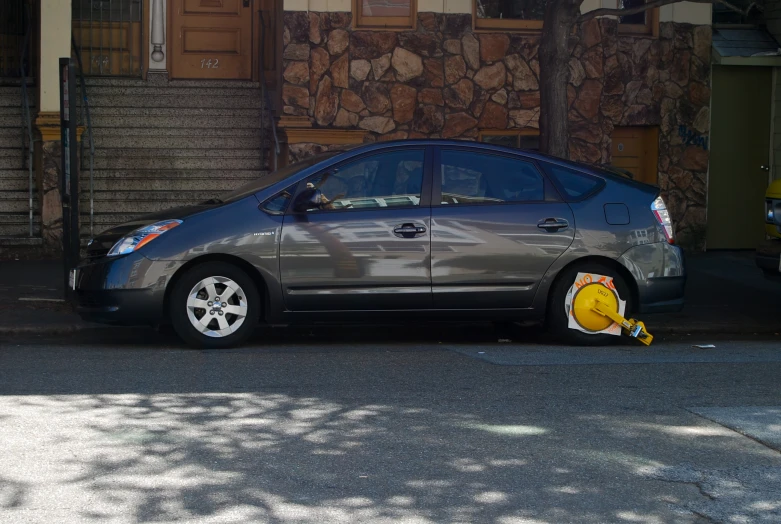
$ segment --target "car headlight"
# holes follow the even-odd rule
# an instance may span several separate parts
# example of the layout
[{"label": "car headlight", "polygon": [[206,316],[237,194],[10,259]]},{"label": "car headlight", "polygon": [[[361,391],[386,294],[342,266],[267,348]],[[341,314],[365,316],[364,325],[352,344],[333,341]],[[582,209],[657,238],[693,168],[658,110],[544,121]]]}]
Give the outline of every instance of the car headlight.
[{"label": "car headlight", "polygon": [[161,221],[135,230],[118,241],[109,251],[108,256],[115,256],[129,254],[139,249],[164,233],[180,225],[182,220],[169,220]]}]

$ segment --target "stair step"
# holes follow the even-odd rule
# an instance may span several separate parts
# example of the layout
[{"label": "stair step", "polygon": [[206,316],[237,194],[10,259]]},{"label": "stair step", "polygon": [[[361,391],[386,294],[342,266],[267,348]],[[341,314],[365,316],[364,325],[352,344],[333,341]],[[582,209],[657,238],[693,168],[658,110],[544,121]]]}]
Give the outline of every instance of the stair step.
[{"label": "stair step", "polygon": [[[137,201],[150,202],[159,201],[164,203],[169,202],[171,207],[176,207],[180,205],[179,202],[200,202],[216,197],[214,191],[203,191],[193,190],[177,191],[131,190],[125,191],[112,190],[108,191],[96,191],[94,196],[104,202],[126,202]],[[89,202],[89,193],[82,187],[81,201]]]},{"label": "stair step", "polygon": [[[0,190],[5,192],[9,191],[24,192],[28,191],[29,179],[29,174],[27,170],[7,170],[0,172]],[[35,184],[35,178],[33,178],[33,184]]]},{"label": "stair step", "polygon": [[[116,200],[96,199],[94,203],[94,209],[96,216],[108,213],[122,213],[134,217],[148,213],[167,210],[182,206],[187,206],[194,205],[209,199],[196,199],[189,200],[180,200],[173,202],[166,200],[152,200],[124,201]],[[82,204],[82,213],[87,214],[89,209]],[[213,194],[208,198],[214,198]]]},{"label": "stair step", "polygon": [[[20,148],[12,147],[3,147],[0,144],[0,157],[11,157],[26,158],[26,152]],[[2,171],[0,171],[0,176],[2,176]]]},{"label": "stair step", "polygon": [[[197,150],[207,149],[211,150],[220,149],[260,149],[260,136],[241,137],[187,136],[129,136],[125,135],[113,136],[106,136],[105,131],[102,132],[94,137],[96,152],[104,148],[138,149],[154,151],[159,148],[185,149],[187,148]],[[266,132],[267,139],[270,135]]]},{"label": "stair step", "polygon": [[[5,106],[0,105],[0,116],[6,117],[13,116],[17,116],[21,117],[23,115],[21,103],[17,105],[13,105]],[[34,117],[33,113],[30,117]]]},{"label": "stair step", "polygon": [[[95,129],[94,134],[97,136],[128,136],[163,137],[177,136],[178,137],[252,137],[260,137],[260,129],[244,128],[233,129],[229,128],[201,128],[196,130],[189,128],[160,128],[138,127],[106,127],[99,130]],[[0,137],[4,130],[0,127]],[[17,132],[21,135],[19,129]]]},{"label": "stair step", "polygon": [[[18,192],[4,191],[0,196],[0,215],[5,214],[24,214],[25,217],[29,211],[28,197],[26,192]],[[34,200],[34,213],[38,212],[38,203]]]},{"label": "stair step", "polygon": [[23,170],[27,168],[27,156],[22,157],[22,151],[18,150],[16,155],[12,156],[0,156],[0,170],[17,170],[21,169]]},{"label": "stair step", "polygon": [[[258,179],[255,177],[241,178],[235,177],[209,178],[183,177],[172,179],[145,179],[141,178],[115,179],[93,179],[93,191],[137,191],[140,187],[145,191],[155,191],[166,192],[196,190],[208,191],[211,198]],[[81,190],[88,194],[89,188],[89,181],[82,176],[81,185]],[[26,189],[26,180],[16,185],[19,190]]]},{"label": "stair step", "polygon": [[129,94],[125,95],[107,95],[100,91],[88,92],[88,100],[92,111],[101,108],[145,108],[149,109],[164,108],[263,108],[263,100],[260,94],[254,97],[246,96],[241,97],[213,95],[192,95],[188,96],[176,95],[162,95],[151,97],[144,95]]},{"label": "stair step", "polygon": [[12,115],[4,115],[0,114],[0,127],[7,128],[21,129],[24,124],[24,120],[20,109],[18,114]]},{"label": "stair step", "polygon": [[[94,169],[177,169],[181,170],[192,169],[255,170],[262,169],[261,158],[237,158],[205,157],[178,158],[174,157],[118,157],[114,158],[96,157],[94,163]],[[4,159],[0,159],[1,166]]]},{"label": "stair step", "polygon": [[[22,139],[23,136],[27,136],[27,131],[23,129],[21,124],[17,127],[0,127],[0,144],[4,147],[21,147]],[[15,144],[14,139],[19,140],[19,146],[9,145],[10,144]]]},{"label": "stair step", "polygon": [[[219,158],[261,158],[261,152],[259,147],[244,149],[223,149],[218,151],[206,150],[199,148],[102,148],[96,148],[95,155],[96,158],[104,157],[115,158],[123,157],[128,158],[159,159],[193,157],[204,157],[207,153],[210,157]],[[0,154],[0,158],[4,155]]]},{"label": "stair step", "polygon": [[93,121],[113,119],[127,116],[148,118],[153,117],[220,117],[260,119],[262,112],[260,108],[239,108],[231,107],[227,108],[193,107],[179,108],[163,107],[159,108],[139,107],[91,107],[91,114]]},{"label": "stair step", "polygon": [[[97,135],[100,128],[156,128],[160,129],[175,128],[182,128],[190,130],[190,134],[199,134],[191,130],[204,128],[219,129],[257,129],[260,125],[260,118],[243,117],[197,116],[154,117],[123,116],[111,118],[93,118],[92,125]],[[0,116],[0,128],[4,124],[11,126],[11,120],[7,118],[7,124]],[[21,120],[17,123],[21,126]]]},{"label": "stair step", "polygon": [[[29,237],[27,230],[23,233],[10,232],[6,233],[2,225],[0,225],[0,246],[9,247],[34,247],[43,245],[43,239],[39,237]],[[34,230],[34,234],[38,234],[39,230]]]},{"label": "stair step", "polygon": [[[188,179],[207,178],[219,178],[223,179],[238,178],[250,178],[263,176],[269,172],[265,170],[249,170],[177,169],[101,169],[94,171],[94,179],[116,180],[119,179],[132,179],[145,180],[160,179],[164,180],[180,178],[184,180]],[[89,173],[81,170],[82,180],[87,177]]]},{"label": "stair step", "polygon": [[194,86],[175,84],[168,86],[156,86],[146,83],[139,85],[105,86],[100,87],[87,85],[87,91],[88,97],[99,91],[102,96],[143,96],[151,98],[159,96],[179,96],[183,97],[200,96],[250,97],[260,97],[261,89],[256,87],[216,86],[208,83],[200,86]]},{"label": "stair step", "polygon": [[105,78],[93,77],[87,78],[85,84],[87,88],[94,87],[114,87],[137,88],[146,88],[150,86],[161,87],[168,89],[175,88],[221,88],[244,89],[260,89],[260,83],[252,81],[232,80],[168,80],[168,82],[157,83],[150,75],[150,80],[123,78]]}]

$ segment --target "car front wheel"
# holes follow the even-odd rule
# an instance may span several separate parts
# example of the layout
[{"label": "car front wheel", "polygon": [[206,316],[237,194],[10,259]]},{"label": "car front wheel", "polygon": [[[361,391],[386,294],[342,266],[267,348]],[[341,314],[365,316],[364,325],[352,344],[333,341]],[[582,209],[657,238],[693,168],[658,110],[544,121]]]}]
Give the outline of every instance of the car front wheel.
[{"label": "car front wheel", "polygon": [[630,315],[634,306],[629,286],[625,279],[615,270],[606,265],[595,263],[583,263],[565,269],[557,280],[550,294],[546,322],[548,329],[555,338],[567,344],[582,346],[597,346],[615,344],[622,338],[611,335],[586,333],[569,327],[568,309],[566,305],[567,296],[570,290],[575,283],[579,273],[584,273],[612,277],[617,297],[626,302],[626,315]]},{"label": "car front wheel", "polygon": [[251,335],[258,323],[260,311],[260,297],[254,282],[244,271],[233,265],[222,262],[208,262],[189,269],[176,283],[171,293],[168,306],[172,325],[179,336],[189,345],[199,348],[226,348],[233,347],[243,342]]}]

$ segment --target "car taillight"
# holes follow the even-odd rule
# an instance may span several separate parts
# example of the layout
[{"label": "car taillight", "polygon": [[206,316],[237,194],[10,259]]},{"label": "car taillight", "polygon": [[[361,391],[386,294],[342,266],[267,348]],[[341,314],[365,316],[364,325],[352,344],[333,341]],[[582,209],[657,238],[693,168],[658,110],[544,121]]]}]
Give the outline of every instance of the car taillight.
[{"label": "car taillight", "polygon": [[673,244],[674,242],[674,235],[672,222],[664,201],[660,195],[651,205],[651,210],[664,231],[668,243]]}]

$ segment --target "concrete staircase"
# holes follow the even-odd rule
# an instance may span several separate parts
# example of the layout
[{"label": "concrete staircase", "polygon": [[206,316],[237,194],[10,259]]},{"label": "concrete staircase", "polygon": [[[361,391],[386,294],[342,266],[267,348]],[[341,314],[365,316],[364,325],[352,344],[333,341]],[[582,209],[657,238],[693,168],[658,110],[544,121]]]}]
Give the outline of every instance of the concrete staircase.
[{"label": "concrete staircase", "polygon": [[[195,204],[218,196],[265,174],[267,154],[261,139],[262,92],[258,83],[248,82],[156,81],[87,78],[86,83],[90,104],[95,151],[93,170],[94,234],[143,214],[179,206]],[[90,236],[89,156],[85,133],[84,152],[81,162],[81,233],[83,238]],[[265,141],[269,143],[270,135],[267,131]],[[267,126],[269,114],[263,118]]]},{"label": "concrete staircase", "polygon": [[[38,245],[40,238],[29,239],[29,178],[27,152],[23,138],[25,132],[22,111],[21,85],[19,81],[6,81],[0,87],[0,246],[17,246]],[[40,237],[40,218],[39,197],[37,188],[33,186],[34,211],[33,237]],[[35,91],[28,81],[28,91],[32,97]],[[33,119],[36,112],[34,107],[30,109]],[[35,176],[32,181],[35,185]]]}]

